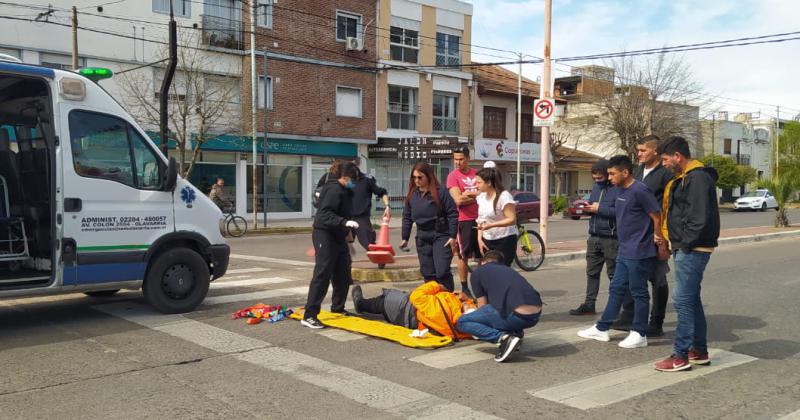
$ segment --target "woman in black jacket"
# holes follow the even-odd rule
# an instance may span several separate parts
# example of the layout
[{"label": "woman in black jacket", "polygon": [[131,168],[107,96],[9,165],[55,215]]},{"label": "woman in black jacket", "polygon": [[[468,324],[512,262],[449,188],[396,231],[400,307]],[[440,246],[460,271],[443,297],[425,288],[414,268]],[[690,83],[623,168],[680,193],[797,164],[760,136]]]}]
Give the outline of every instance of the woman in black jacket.
[{"label": "woman in black jacket", "polygon": [[335,166],[333,174],[323,186],[319,199],[319,207],[313,222],[312,240],[315,250],[315,266],[308,294],[302,325],[315,329],[325,328],[317,318],[329,285],[333,285],[331,311],[338,313],[346,313],[344,307],[351,281],[351,259],[347,243],[347,237],[351,230],[358,228],[358,224],[352,220],[352,190],[355,186],[354,181],[358,175],[358,169],[350,162],[344,162]]},{"label": "woman in black jacket", "polygon": [[417,227],[416,245],[420,266],[420,271],[425,281],[436,281],[449,290],[454,291],[453,278],[450,267],[455,250],[458,225],[458,210],[449,193],[444,186],[440,185],[430,165],[421,161],[413,167],[403,213],[401,250],[406,248],[410,236],[412,224],[416,223]]}]

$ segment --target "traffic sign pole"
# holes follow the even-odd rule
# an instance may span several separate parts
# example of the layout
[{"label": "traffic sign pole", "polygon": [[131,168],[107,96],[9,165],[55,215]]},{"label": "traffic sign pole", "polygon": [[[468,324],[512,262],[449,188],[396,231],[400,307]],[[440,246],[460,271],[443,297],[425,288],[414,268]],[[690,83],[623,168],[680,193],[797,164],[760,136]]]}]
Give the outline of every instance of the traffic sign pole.
[{"label": "traffic sign pole", "polygon": [[[540,172],[540,215],[539,220],[540,226],[539,231],[546,248],[548,243],[548,234],[547,234],[549,206],[549,181],[550,127],[546,125],[542,127]],[[551,22],[552,0],[545,0],[545,22],[543,75],[542,82],[543,93],[542,98],[546,99],[551,97],[551,64],[550,60],[551,56],[550,48],[551,40]],[[550,104],[553,108],[555,104]]]}]

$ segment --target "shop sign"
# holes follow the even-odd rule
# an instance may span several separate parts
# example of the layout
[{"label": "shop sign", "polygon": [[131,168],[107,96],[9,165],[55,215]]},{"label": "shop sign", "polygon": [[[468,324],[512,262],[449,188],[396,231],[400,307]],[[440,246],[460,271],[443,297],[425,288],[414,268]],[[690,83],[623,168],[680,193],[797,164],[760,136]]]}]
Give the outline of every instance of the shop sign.
[{"label": "shop sign", "polygon": [[[475,140],[476,159],[481,160],[504,161],[517,161],[517,143],[512,141],[492,140]],[[525,162],[540,162],[540,144],[532,143],[520,143],[520,161]]]},{"label": "shop sign", "polygon": [[368,146],[369,158],[384,158],[406,160],[447,159],[452,157],[453,149],[460,145],[466,146],[466,143],[460,144],[457,137],[424,137],[417,136],[405,138],[379,138],[377,144]]}]

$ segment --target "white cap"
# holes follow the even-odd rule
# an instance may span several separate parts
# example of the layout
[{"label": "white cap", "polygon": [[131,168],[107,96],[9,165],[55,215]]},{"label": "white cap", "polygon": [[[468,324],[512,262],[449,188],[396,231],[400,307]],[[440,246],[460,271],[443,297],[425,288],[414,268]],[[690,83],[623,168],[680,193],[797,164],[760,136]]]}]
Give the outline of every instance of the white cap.
[{"label": "white cap", "polygon": [[483,166],[483,168],[496,168],[496,165],[494,161],[486,161]]}]

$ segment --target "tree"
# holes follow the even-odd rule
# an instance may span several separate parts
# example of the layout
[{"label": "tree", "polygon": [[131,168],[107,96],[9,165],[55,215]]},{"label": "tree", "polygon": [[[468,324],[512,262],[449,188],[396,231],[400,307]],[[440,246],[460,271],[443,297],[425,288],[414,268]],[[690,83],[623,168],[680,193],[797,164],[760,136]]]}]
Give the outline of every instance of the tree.
[{"label": "tree", "polygon": [[[637,161],[636,150],[636,140],[652,133],[662,138],[677,135],[689,138],[693,137],[699,126],[698,120],[699,106],[707,102],[699,85],[694,79],[689,65],[678,56],[664,53],[653,56],[637,57],[623,57],[606,63],[614,71],[613,94],[602,96],[598,98],[606,114],[599,120],[606,128],[618,136],[618,145],[633,161]],[[690,103],[698,104],[696,106],[686,105]]]},{"label": "tree", "polygon": [[800,122],[792,121],[784,123],[783,131],[780,135],[778,144],[776,146],[780,149],[778,150],[779,168],[779,172],[789,171],[790,172],[800,173]]},{"label": "tree", "polygon": [[[567,146],[573,138],[572,134],[568,131],[564,130],[560,130],[556,127],[550,134],[549,148],[552,161],[549,166],[551,176],[550,178],[555,180],[556,199],[561,197],[561,178],[557,174],[559,163],[571,156],[577,148],[580,137],[576,135],[572,146]],[[556,155],[556,151],[560,149],[563,145],[566,148],[570,148],[570,151],[561,155]]]},{"label": "tree", "polygon": [[774,224],[775,227],[787,227],[791,224],[788,219],[785,206],[793,195],[800,189],[800,179],[794,171],[787,170],[775,176],[771,179],[766,180],[762,180],[757,183],[758,188],[768,189],[774,196],[778,205],[778,210]]},{"label": "tree", "polygon": [[711,154],[702,158],[702,162],[707,166],[714,167],[718,174],[717,187],[721,189],[729,189],[749,184],[756,180],[757,176],[756,170],[749,166],[737,164],[735,160],[730,157]]},{"label": "tree", "polygon": [[[218,62],[213,60],[212,53],[204,50],[196,30],[190,30],[179,32],[178,63],[169,96],[169,127],[171,140],[175,142],[181,175],[186,179],[190,178],[203,144],[208,140],[224,134],[237,134],[241,132],[241,119],[233,117],[241,114],[238,99],[241,94],[239,80],[235,77],[212,75],[209,70],[218,66]],[[123,102],[130,113],[139,121],[149,127],[159,127],[159,91],[164,72],[161,67],[142,69],[121,74],[119,78],[124,95]],[[166,48],[162,48],[158,56],[165,58],[169,56]],[[190,47],[179,47],[186,44]]]}]

